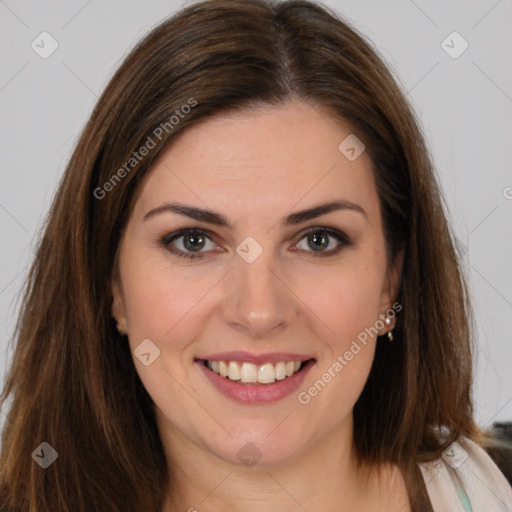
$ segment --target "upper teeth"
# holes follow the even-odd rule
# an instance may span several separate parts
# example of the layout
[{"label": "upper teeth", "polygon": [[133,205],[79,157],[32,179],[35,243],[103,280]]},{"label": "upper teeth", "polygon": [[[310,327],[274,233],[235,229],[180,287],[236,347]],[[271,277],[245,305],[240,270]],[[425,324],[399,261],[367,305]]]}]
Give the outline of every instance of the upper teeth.
[{"label": "upper teeth", "polygon": [[253,383],[257,382],[265,384],[274,382],[276,379],[281,380],[292,375],[299,370],[302,361],[279,362],[274,365],[270,362],[259,366],[255,364],[247,362],[240,363],[236,361],[214,361],[208,360],[207,365],[211,370],[218,374],[231,380],[239,380],[245,383]]}]

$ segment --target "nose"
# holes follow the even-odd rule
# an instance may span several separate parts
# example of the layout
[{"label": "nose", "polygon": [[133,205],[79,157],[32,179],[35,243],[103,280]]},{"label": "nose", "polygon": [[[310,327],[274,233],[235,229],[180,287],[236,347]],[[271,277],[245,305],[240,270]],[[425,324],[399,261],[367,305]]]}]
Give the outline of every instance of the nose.
[{"label": "nose", "polygon": [[248,263],[241,258],[235,258],[234,267],[228,279],[229,284],[227,288],[222,310],[225,322],[235,329],[243,331],[251,337],[265,339],[292,324],[298,313],[298,304],[297,299],[292,290],[293,283],[288,283],[284,273],[275,263],[269,251],[264,251],[254,262]]}]

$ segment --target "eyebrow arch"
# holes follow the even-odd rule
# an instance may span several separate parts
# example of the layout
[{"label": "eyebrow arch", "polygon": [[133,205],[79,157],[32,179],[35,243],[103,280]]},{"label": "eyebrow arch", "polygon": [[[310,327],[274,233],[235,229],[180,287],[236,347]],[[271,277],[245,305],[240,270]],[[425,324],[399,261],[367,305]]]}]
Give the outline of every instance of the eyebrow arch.
[{"label": "eyebrow arch", "polygon": [[[174,213],[207,223],[222,227],[226,227],[231,229],[233,225],[227,218],[220,214],[212,211],[195,207],[189,206],[174,202],[170,202],[153,209],[146,213],[143,219],[144,221],[158,214],[166,212]],[[300,211],[289,215],[282,221],[282,225],[297,225],[320,216],[339,210],[346,210],[358,212],[367,217],[366,211],[358,204],[343,200],[339,200],[317,205],[311,208]]]}]

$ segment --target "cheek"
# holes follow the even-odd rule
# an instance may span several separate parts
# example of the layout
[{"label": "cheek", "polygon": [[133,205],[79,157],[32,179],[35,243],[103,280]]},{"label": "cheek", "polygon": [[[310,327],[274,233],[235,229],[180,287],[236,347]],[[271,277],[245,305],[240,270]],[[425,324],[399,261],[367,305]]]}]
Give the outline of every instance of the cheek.
[{"label": "cheek", "polygon": [[[189,393],[194,393],[194,382],[183,385],[187,380],[187,347],[192,344],[197,335],[197,314],[200,310],[198,303],[210,286],[204,280],[187,278],[185,269],[171,269],[168,264],[164,266],[162,260],[147,259],[132,257],[122,269],[123,287],[129,334],[129,342],[136,370],[145,388],[159,410],[170,411],[174,424],[180,425],[187,416],[187,407],[191,402]],[[145,352],[150,352],[150,362],[147,366],[137,356],[144,340]],[[155,347],[160,351],[156,357]],[[147,343],[148,338],[154,346]]]},{"label": "cheek", "polygon": [[[319,321],[328,327],[328,334],[322,337],[324,348],[317,372],[312,380],[304,390],[303,398],[315,400],[316,405],[333,417],[333,421],[337,421],[353,407],[363,389],[372,365],[376,346],[375,325],[379,318],[381,291],[385,266],[380,259],[372,255],[368,257],[358,253],[344,264],[326,275],[318,274],[308,298],[308,304],[318,317]],[[305,286],[310,286],[313,280],[304,276],[302,281]]]},{"label": "cheek", "polygon": [[[372,366],[375,352],[376,340],[374,328],[379,314],[378,308],[379,304],[378,288],[370,272],[365,275],[346,273],[338,273],[337,278],[326,281],[323,293],[310,298],[313,303],[323,304],[318,315],[332,332],[322,340],[324,344],[321,358],[318,362],[318,368],[314,376],[302,390],[301,403],[311,400],[322,414],[326,414],[333,422],[338,422],[351,410],[362,392]],[[322,295],[328,299],[322,299]]]},{"label": "cheek", "polygon": [[328,272],[319,272],[315,276],[304,275],[300,278],[301,286],[300,296],[307,297],[305,301],[307,305],[327,327],[330,334],[327,339],[332,347],[341,350],[361,333],[370,328],[375,326],[375,322],[379,319],[381,296],[383,268],[379,261],[369,261],[355,253],[354,256],[343,265]]},{"label": "cheek", "polygon": [[182,267],[171,268],[164,258],[155,259],[140,257],[132,257],[129,264],[124,268],[123,283],[128,327],[132,338],[148,338],[162,341],[167,338],[172,330],[183,326],[183,321],[195,307],[208,289],[210,279],[193,275]]}]

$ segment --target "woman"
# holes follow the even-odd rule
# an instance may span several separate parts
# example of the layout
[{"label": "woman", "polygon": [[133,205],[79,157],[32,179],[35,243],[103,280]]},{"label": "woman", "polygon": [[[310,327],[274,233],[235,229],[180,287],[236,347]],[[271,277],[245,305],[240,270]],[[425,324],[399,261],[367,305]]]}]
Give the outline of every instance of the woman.
[{"label": "woman", "polygon": [[412,110],[387,69],[368,44],[336,14],[308,1],[214,0],[191,5],[153,30],[128,56],[103,93],[76,148],[54,200],[30,275],[18,325],[16,354],[1,398],[13,399],[2,438],[0,508],[6,511],[36,511],[315,510],[351,511],[502,510],[512,507],[512,489],[480,446],[485,438],[473,420],[470,308],[432,164]]}]

